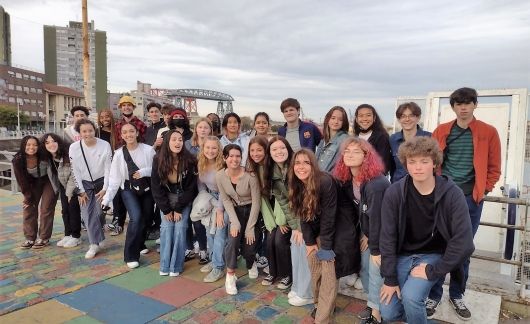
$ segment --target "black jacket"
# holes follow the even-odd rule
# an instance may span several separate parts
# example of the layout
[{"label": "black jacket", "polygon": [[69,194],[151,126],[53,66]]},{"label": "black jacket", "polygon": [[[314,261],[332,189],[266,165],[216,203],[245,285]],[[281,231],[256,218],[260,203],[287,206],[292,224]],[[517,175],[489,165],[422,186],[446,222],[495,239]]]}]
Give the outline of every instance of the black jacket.
[{"label": "black jacket", "polygon": [[157,136],[158,130],[166,126],[163,119],[162,118],[159,122],[153,123],[149,126],[147,128],[144,137],[144,143],[148,145],[153,145],[155,141]]},{"label": "black jacket", "polygon": [[[381,225],[381,205],[386,189],[391,185],[386,176],[381,175],[363,184],[360,189],[361,195],[361,200],[359,204],[359,210],[361,230],[364,235],[368,237],[368,241],[370,252],[370,254],[375,256],[380,255],[379,245]],[[350,186],[353,196],[353,188],[350,181]]]},{"label": "black jacket", "polygon": [[323,172],[320,181],[319,200],[318,209],[314,219],[310,221],[301,220],[301,228],[306,245],[313,245],[317,244],[317,237],[320,237],[320,249],[325,250],[334,250],[334,243],[336,226],[337,196],[337,188],[334,179],[327,173]]},{"label": "black jacket", "polygon": [[374,130],[368,140],[368,141],[374,148],[380,156],[385,167],[385,174],[389,173],[393,173],[394,166],[390,143],[389,136],[387,132],[381,132]]},{"label": "black jacket", "polygon": [[336,255],[336,260],[335,269],[337,278],[359,272],[361,263],[360,242],[359,211],[358,207],[354,202],[352,186],[351,181],[343,183],[338,181],[337,200],[337,211],[335,225],[335,234],[334,251]]},{"label": "black jacket", "polygon": [[[473,238],[468,207],[463,193],[452,180],[444,176],[436,176],[434,194],[435,221],[431,231],[438,230],[447,243],[446,248],[440,260],[435,264],[429,264],[426,269],[426,273],[429,280],[436,280],[457,269],[461,270],[463,262],[471,255],[474,250]],[[400,256],[406,228],[406,216],[404,215],[406,198],[407,186],[413,185],[411,176],[407,175],[387,189],[382,203],[382,225],[379,245],[382,257],[381,274],[384,279],[385,285],[392,286],[398,286],[396,265],[399,254]]]},{"label": "black jacket", "polygon": [[196,163],[192,163],[193,167],[188,169],[181,173],[180,177],[181,181],[177,185],[182,193],[174,210],[170,206],[168,195],[170,192],[169,186],[162,184],[160,178],[158,171],[158,155],[155,155],[153,162],[153,166],[151,176],[151,183],[152,193],[155,203],[159,207],[163,214],[167,214],[173,210],[181,214],[183,210],[187,205],[191,204],[197,195],[197,176]]}]

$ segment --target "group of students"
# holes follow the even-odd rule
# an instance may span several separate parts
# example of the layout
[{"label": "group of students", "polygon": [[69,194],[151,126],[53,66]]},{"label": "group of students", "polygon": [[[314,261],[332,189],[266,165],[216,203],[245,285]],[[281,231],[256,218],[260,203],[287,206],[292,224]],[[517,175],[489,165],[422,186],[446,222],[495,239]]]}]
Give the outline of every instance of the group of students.
[{"label": "group of students", "polygon": [[99,128],[87,118],[88,112],[83,106],[72,109],[75,125],[64,133],[71,136],[68,143],[55,134],[45,134],[41,140],[30,136],[25,137],[13,162],[15,174],[24,197],[23,210],[24,248],[41,248],[49,244],[53,220],[53,209],[59,193],[66,235],[57,245],[71,248],[80,244],[80,215],[87,229],[89,245],[85,258],[93,258],[103,247],[105,222],[102,211],[112,206],[115,218],[108,228],[114,232],[123,227],[116,215],[122,205],[129,215],[123,258],[129,268],[138,268],[141,254],[149,252],[145,245],[150,233],[160,230],[160,276],[179,276],[184,270],[184,262],[194,257],[193,244],[197,241],[205,282],[215,282],[224,276],[227,294],[237,294],[237,259],[242,255],[250,279],[257,279],[260,267],[266,271],[260,284],[288,290],[289,304],[296,306],[315,304],[311,314],[317,324],[332,321],[339,278],[347,276],[347,284],[363,289],[368,296],[367,308],[360,315],[364,324],[403,320],[412,323],[426,323],[440,302],[445,274],[451,273],[450,300],[458,316],[465,321],[472,316],[462,299],[468,275],[469,258],[474,249],[473,237],[478,228],[484,195],[491,191],[500,176],[500,141],[495,128],[476,119],[472,114],[478,103],[475,89],[460,88],[451,95],[450,103],[458,118],[438,127],[432,135],[418,126],[422,110],[413,102],[401,104],[395,114],[403,129],[389,137],[374,107],[365,103],[356,108],[353,128],[354,136],[348,134],[350,126],[345,109],[336,105],[326,114],[321,132],[314,124],[299,119],[300,103],[289,97],[279,105],[286,121],[275,136],[269,136],[269,116],[262,112],[256,114],[253,131],[242,134],[240,117],[234,113],[226,114],[222,120],[214,113],[198,120],[192,133],[185,111],[169,105],[150,104],[147,108],[151,123],[149,127],[133,115],[134,105],[132,98],[125,96],[120,99],[121,119],[115,123],[108,109],[98,114]]}]

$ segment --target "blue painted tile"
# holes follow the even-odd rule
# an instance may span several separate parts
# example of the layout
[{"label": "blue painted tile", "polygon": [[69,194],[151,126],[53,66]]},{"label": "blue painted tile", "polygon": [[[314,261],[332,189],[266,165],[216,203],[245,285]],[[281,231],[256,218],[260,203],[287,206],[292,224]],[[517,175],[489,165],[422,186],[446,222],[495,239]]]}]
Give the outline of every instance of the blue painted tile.
[{"label": "blue painted tile", "polygon": [[14,282],[15,280],[11,278],[7,278],[9,279],[0,280],[0,287],[8,285]]},{"label": "blue painted tile", "polygon": [[247,292],[239,292],[235,297],[236,300],[240,302],[246,302],[254,298],[255,297],[253,293]]},{"label": "blue painted tile", "polygon": [[91,317],[106,323],[144,323],[157,318],[175,309],[174,307],[144,296],[138,295],[133,292],[107,283],[102,282],[97,284],[84,288],[72,293],[58,297],[57,300],[74,308],[84,312]]},{"label": "blue painted tile", "polygon": [[265,321],[271,318],[277,314],[279,312],[274,309],[266,306],[260,309],[256,312],[256,316],[261,320]]}]

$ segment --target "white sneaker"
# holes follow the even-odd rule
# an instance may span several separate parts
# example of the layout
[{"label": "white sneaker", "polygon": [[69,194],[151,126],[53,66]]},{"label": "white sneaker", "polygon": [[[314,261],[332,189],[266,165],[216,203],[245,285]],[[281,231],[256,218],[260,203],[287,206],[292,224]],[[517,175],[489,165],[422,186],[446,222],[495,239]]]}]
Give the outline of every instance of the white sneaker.
[{"label": "white sneaker", "polygon": [[140,252],[140,254],[145,255],[149,253],[151,251],[149,249],[145,248],[146,249],[142,249]]},{"label": "white sneaker", "polygon": [[294,297],[297,296],[295,291],[290,291],[287,296],[289,300],[290,299]]},{"label": "white sneaker", "polygon": [[307,305],[315,303],[314,302],[312,298],[302,298],[298,296],[295,295],[295,296],[291,298],[290,297],[288,301],[290,305],[294,306],[298,306],[298,307]]},{"label": "white sneaker", "polygon": [[225,285],[226,293],[230,295],[236,295],[237,293],[237,288],[236,284],[237,278],[235,274],[228,274],[228,272],[226,276]]},{"label": "white sneaker", "polygon": [[353,287],[355,284],[358,278],[358,275],[355,273],[345,277],[346,278],[345,282],[347,286]]},{"label": "white sneaker", "polygon": [[159,238],[154,242],[158,245],[160,245],[160,238]]},{"label": "white sneaker", "polygon": [[71,237],[68,241],[64,243],[63,247],[66,248],[72,248],[77,246],[81,244],[81,238],[77,238]]},{"label": "white sneaker", "polygon": [[139,266],[139,262],[133,261],[135,262],[127,262],[127,264],[128,268],[133,269],[138,267]]},{"label": "white sneaker", "polygon": [[257,264],[258,263],[254,262],[251,269],[248,269],[248,274],[250,279],[256,279],[258,276],[258,269]]},{"label": "white sneaker", "polygon": [[212,262],[209,262],[209,263],[200,268],[200,272],[204,273],[208,273],[212,271],[213,267],[213,266]]},{"label": "white sneaker", "polygon": [[359,278],[358,278],[355,283],[354,286],[354,288],[358,290],[362,290],[363,288],[362,280]]},{"label": "white sneaker", "polygon": [[181,274],[178,272],[170,272],[169,275],[171,277],[177,277]]},{"label": "white sneaker", "polygon": [[94,258],[97,253],[98,253],[100,249],[98,245],[96,244],[90,244],[89,250],[86,252],[85,257],[86,259],[90,259]]},{"label": "white sneaker", "polygon": [[70,236],[64,236],[61,240],[57,242],[57,246],[62,247],[63,247],[65,243],[69,241],[72,237]]},{"label": "white sneaker", "polygon": [[168,276],[169,274],[170,273],[166,272],[159,271],[159,275],[162,276]]}]

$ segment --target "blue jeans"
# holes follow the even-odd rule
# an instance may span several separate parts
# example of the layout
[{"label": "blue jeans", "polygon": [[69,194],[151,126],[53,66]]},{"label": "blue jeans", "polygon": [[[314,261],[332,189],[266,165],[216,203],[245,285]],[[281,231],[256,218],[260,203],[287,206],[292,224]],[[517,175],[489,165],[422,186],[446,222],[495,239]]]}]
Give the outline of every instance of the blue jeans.
[{"label": "blue jeans", "polygon": [[191,204],[184,208],[181,220],[177,222],[171,222],[166,219],[162,212],[161,213],[160,244],[160,272],[176,272],[180,273],[183,272],[186,246],[186,232],[188,225],[188,221],[191,210]]},{"label": "blue jeans", "polygon": [[297,296],[308,299],[313,297],[312,287],[311,282],[311,273],[309,267],[307,256],[306,245],[304,241],[299,245],[293,242],[292,237],[291,238],[291,243],[290,248],[291,252],[292,272],[293,277],[291,291],[295,292]]},{"label": "blue jeans", "polygon": [[441,258],[441,254],[416,254],[407,256],[398,256],[396,267],[399,285],[401,292],[401,300],[394,294],[389,304],[381,303],[380,309],[383,320],[391,322],[396,321],[404,321],[416,324],[427,323],[427,316],[425,306],[425,301],[435,281],[431,281],[420,278],[413,277],[409,274],[413,268],[421,263],[434,264],[438,262]]},{"label": "blue jeans", "polygon": [[127,229],[124,250],[124,261],[127,262],[139,261],[140,255],[140,251],[145,247],[145,216],[146,216],[153,212],[154,201],[151,193],[149,192],[139,196],[130,189],[121,190],[121,197],[129,215],[129,221]]},{"label": "blue jeans", "polygon": [[206,228],[207,238],[210,258],[214,267],[220,269],[224,269],[225,265],[224,256],[224,251],[227,239],[227,230],[229,221],[228,214],[224,211],[224,226],[221,228],[217,227],[215,233],[213,234],[210,233],[209,228]]},{"label": "blue jeans", "polygon": [[[483,206],[483,200],[478,204],[474,201],[472,195],[465,196],[469,211],[473,235],[474,237],[478,229],[481,217]],[[470,260],[469,258],[463,263],[464,273],[464,282],[460,283],[456,280],[454,280],[452,275],[451,275],[449,287],[449,294],[450,298],[458,299],[462,298],[463,292],[461,287],[465,287],[466,286],[469,274],[469,268]],[[429,298],[438,301],[440,301],[443,294],[443,284],[445,280],[445,275],[433,286],[429,295]]]},{"label": "blue jeans", "polygon": [[370,257],[370,250],[366,249],[361,255],[361,267],[360,276],[363,287],[364,292],[368,295],[368,299],[367,306],[373,309],[378,310],[380,309],[380,292],[383,282],[380,272],[380,267],[373,263]]}]

